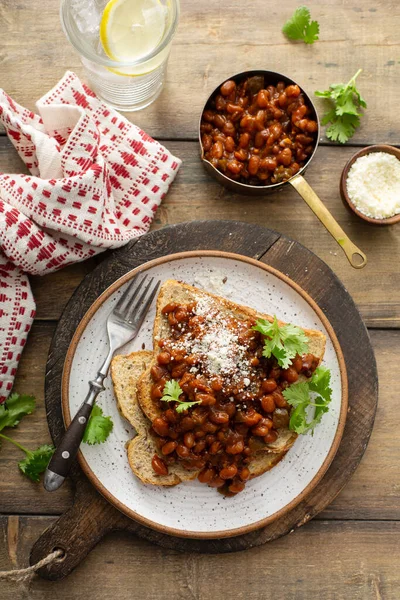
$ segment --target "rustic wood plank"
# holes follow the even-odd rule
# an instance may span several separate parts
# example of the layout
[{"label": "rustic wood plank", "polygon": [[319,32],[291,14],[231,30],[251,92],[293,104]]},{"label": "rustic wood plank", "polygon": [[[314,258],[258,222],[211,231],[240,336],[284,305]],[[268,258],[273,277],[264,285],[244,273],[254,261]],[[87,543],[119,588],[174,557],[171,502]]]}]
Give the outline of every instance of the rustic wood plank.
[{"label": "rustic wood plank", "polygon": [[97,263],[97,258],[92,258],[82,263],[77,263],[69,266],[62,270],[42,277],[38,276],[31,277],[31,286],[35,299],[37,308],[36,315],[37,320],[53,320],[59,318],[66,303],[85,276],[93,270]]},{"label": "rustic wood plank", "polygon": [[[154,546],[143,540],[121,532],[112,534],[103,540],[74,572],[61,583],[44,581],[36,577],[28,587],[4,582],[0,588],[0,600],[7,600],[11,597],[51,599],[55,596],[75,600],[83,600],[100,597],[104,600],[129,600],[143,597],[147,600],[180,599],[210,600],[232,596],[238,599],[255,600],[265,597],[305,600],[316,597],[331,600],[350,598],[354,600],[398,600],[399,580],[400,522],[344,522],[314,521],[295,533],[270,544],[249,550],[245,553],[235,553],[215,556],[179,553]],[[51,517],[15,517],[11,520],[3,517],[0,521],[0,527],[5,543],[0,546],[0,569],[20,568],[28,564],[30,548],[43,530],[55,521]]]},{"label": "rustic wood plank", "polygon": [[[287,187],[280,193],[271,194],[264,199],[233,194],[223,188],[204,171],[200,162],[197,143],[169,141],[165,145],[185,161],[169,193],[157,213],[153,229],[173,223],[211,218],[237,220],[264,225],[297,240],[322,258],[338,275],[354,299],[369,327],[400,327],[400,273],[397,267],[400,256],[400,240],[396,227],[378,228],[361,221],[344,206],[340,198],[339,189],[340,174],[347,160],[355,150],[351,148],[321,147],[307,173],[307,179],[355,243],[367,254],[369,263],[362,271],[351,269],[342,251],[293,189]],[[63,308],[74,290],[86,273],[90,272],[103,257],[99,256],[95,259],[69,267],[57,273],[42,277],[32,277],[32,285],[37,303],[37,319],[58,319]],[[19,171],[21,162],[7,138],[0,137],[0,166],[5,171]]]},{"label": "rustic wood plank", "polygon": [[[262,0],[253,0],[246,11],[241,0],[226,0],[224,4],[195,0],[185,0],[182,4],[181,22],[172,49],[165,89],[155,104],[140,113],[127,114],[129,118],[157,138],[196,138],[199,113],[209,94],[224,79],[236,72],[257,67],[280,71],[295,78],[311,95],[317,89],[325,89],[329,84],[348,80],[360,67],[365,70],[358,84],[369,104],[362,124],[352,141],[360,144],[376,142],[400,143],[400,131],[395,125],[400,97],[399,43],[397,22],[400,15],[400,5],[382,0],[355,0],[339,4],[332,0],[308,1],[312,16],[320,22],[320,40],[312,46],[288,42],[281,32],[282,26],[298,5],[298,0],[287,0],[282,7],[274,6],[267,8]],[[68,68],[83,76],[79,57],[64,36],[59,19],[59,1],[48,0],[44,19],[41,0],[22,0],[17,3],[9,1],[0,6],[0,63],[3,69],[2,86],[16,101],[33,109],[36,100],[56,83]],[[317,100],[320,115],[325,109],[325,103]],[[377,90],[384,90],[384,102],[381,94]],[[34,71],[34,76],[24,76]]]}]

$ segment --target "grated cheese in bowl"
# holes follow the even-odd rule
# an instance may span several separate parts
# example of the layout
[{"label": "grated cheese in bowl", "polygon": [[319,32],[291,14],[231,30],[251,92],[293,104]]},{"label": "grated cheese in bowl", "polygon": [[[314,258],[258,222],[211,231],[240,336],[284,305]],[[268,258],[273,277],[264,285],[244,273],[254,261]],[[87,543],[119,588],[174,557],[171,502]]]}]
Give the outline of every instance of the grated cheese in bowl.
[{"label": "grated cheese in bowl", "polygon": [[362,213],[371,218],[380,219],[388,218],[400,213],[400,161],[393,155],[386,152],[370,152],[369,154],[359,157],[350,168],[346,184],[348,196],[355,207]]}]

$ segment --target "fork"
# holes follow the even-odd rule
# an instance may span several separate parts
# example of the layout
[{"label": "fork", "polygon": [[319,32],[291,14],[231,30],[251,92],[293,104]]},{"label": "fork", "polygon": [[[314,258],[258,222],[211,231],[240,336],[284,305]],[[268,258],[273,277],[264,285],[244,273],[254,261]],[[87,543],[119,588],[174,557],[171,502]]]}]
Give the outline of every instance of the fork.
[{"label": "fork", "polygon": [[89,382],[89,392],[67,429],[48,465],[44,477],[44,486],[47,491],[54,491],[62,485],[71,467],[83,438],[87,423],[96,399],[99,393],[105,390],[103,383],[108,371],[114,352],[136,336],[142,324],[160,285],[161,281],[157,281],[153,286],[154,277],[150,278],[145,287],[143,286],[148,275],[144,275],[139,284],[136,275],[109,315],[106,323],[109,346],[109,352],[95,379]]}]

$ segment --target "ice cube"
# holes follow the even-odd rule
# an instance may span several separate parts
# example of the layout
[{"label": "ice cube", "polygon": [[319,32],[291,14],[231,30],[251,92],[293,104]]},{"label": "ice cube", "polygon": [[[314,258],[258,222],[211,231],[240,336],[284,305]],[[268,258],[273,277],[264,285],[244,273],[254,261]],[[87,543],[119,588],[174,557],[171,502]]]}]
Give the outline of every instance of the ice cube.
[{"label": "ice cube", "polygon": [[102,12],[102,10],[95,0],[71,0],[70,6],[71,10],[71,14],[79,31],[83,34],[91,36],[99,36],[99,28]]}]

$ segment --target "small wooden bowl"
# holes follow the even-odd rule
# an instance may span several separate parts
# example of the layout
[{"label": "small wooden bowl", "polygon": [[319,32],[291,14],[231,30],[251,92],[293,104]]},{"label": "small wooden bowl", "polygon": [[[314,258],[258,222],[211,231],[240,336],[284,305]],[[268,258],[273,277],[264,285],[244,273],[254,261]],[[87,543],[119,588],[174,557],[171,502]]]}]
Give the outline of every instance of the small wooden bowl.
[{"label": "small wooden bowl", "polygon": [[370,224],[379,225],[391,225],[400,221],[400,214],[397,214],[391,217],[380,219],[369,217],[364,214],[355,207],[350,198],[347,191],[347,179],[350,168],[358,158],[373,152],[385,152],[393,155],[400,160],[400,149],[389,145],[385,145],[374,145],[364,148],[353,155],[351,159],[346,164],[341,175],[340,186],[340,191],[343,202],[354,213],[359,217]]}]

